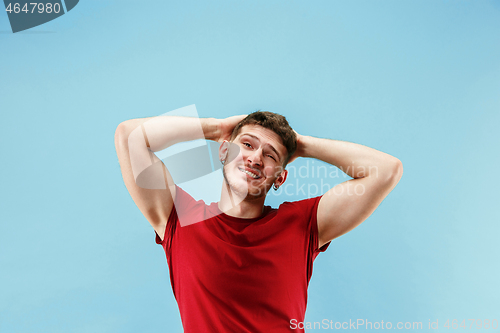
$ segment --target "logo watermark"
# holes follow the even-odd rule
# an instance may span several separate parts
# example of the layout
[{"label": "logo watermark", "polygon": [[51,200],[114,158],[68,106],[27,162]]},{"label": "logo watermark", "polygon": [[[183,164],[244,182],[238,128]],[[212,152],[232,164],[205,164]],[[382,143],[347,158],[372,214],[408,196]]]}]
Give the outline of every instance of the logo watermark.
[{"label": "logo watermark", "polygon": [[[322,195],[347,196],[362,196],[366,193],[365,185],[355,179],[344,181],[351,175],[359,179],[369,174],[378,177],[378,166],[356,166],[355,164],[344,166],[345,170],[318,160],[306,159],[305,165],[295,164],[285,166],[274,159],[262,164],[258,169],[249,168],[243,160],[242,149],[246,147],[245,138],[230,142],[216,138],[206,138],[206,119],[199,118],[195,105],[190,105],[146,120],[130,132],[128,139],[130,163],[136,185],[143,189],[160,190],[169,190],[175,198],[175,186],[179,185],[194,198],[207,202],[219,202],[222,195],[229,199],[232,207],[236,207],[241,201],[250,196],[254,198],[262,197],[270,194],[280,196],[310,198]],[[174,203],[181,222],[183,213],[182,206],[176,199]],[[192,224],[209,218],[201,215],[199,220],[187,219],[182,225]],[[221,213],[220,209],[214,211],[210,217]],[[339,178],[343,178],[340,184],[333,185]],[[284,182],[278,181],[279,187],[275,183],[280,177]],[[190,211],[186,209],[184,214],[189,215]]]},{"label": "logo watermark", "polygon": [[63,15],[73,9],[78,4],[79,0],[37,0],[33,1],[15,0],[4,0],[4,4],[13,33],[19,32],[25,30],[35,27],[53,20]]},{"label": "logo watermark", "polygon": [[441,327],[447,329],[498,329],[498,319],[448,319],[440,322],[439,319],[433,320],[429,319],[427,323],[422,323],[421,321],[409,322],[394,322],[381,320],[379,321],[372,321],[365,319],[349,319],[349,321],[335,321],[328,319],[324,319],[318,322],[300,321],[296,319],[290,319],[290,329],[294,330],[298,329],[302,330],[306,329],[343,330],[356,330],[360,329],[371,330],[383,330],[387,329],[408,330],[436,330]]},{"label": "logo watermark", "polygon": [[340,322],[328,319],[324,319],[320,322],[309,322],[307,321],[301,322],[295,319],[290,319],[290,329],[316,329],[343,330],[372,329],[378,330],[381,329],[418,330],[424,329],[422,322],[401,322],[393,323],[389,321],[370,321],[366,319],[359,319]]}]

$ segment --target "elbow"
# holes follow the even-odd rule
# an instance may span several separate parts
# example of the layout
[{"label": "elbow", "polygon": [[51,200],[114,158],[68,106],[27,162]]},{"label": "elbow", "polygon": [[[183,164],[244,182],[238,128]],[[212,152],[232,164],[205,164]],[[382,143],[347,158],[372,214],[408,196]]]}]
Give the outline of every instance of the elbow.
[{"label": "elbow", "polygon": [[395,158],[391,158],[391,160],[386,163],[383,168],[378,169],[376,173],[376,177],[383,183],[389,185],[394,186],[398,183],[402,176],[403,172],[403,167],[402,163],[399,159]]},{"label": "elbow", "polygon": [[119,144],[123,144],[128,145],[129,136],[131,135],[133,131],[140,127],[143,122],[147,119],[145,118],[139,118],[135,119],[131,119],[121,122],[117,127],[115,131],[115,145]]},{"label": "elbow", "polygon": [[115,147],[117,147],[123,144],[127,138],[129,133],[128,132],[129,130],[127,125],[127,121],[124,121],[117,126],[114,137]]},{"label": "elbow", "polygon": [[394,161],[391,164],[389,177],[390,181],[394,183],[394,185],[398,183],[401,178],[403,174],[403,166],[402,162],[398,159],[394,157]]},{"label": "elbow", "polygon": [[116,147],[120,144],[123,134],[123,123],[120,123],[117,127],[115,131],[114,138],[114,142]]}]

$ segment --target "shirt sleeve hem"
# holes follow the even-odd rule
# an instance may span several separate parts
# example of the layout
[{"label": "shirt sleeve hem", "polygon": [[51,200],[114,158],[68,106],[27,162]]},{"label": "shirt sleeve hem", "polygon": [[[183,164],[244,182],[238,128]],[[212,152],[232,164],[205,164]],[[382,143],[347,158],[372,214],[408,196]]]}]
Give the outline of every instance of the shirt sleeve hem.
[{"label": "shirt sleeve hem", "polygon": [[155,230],[155,240],[156,244],[160,244],[160,245],[164,246],[167,241],[168,236],[169,232],[169,228],[172,223],[176,223],[177,212],[176,211],[175,205],[174,204],[171,211],[165,227],[164,236],[162,241],[158,234]]},{"label": "shirt sleeve hem", "polygon": [[320,199],[321,200],[322,196],[318,196],[313,208],[314,219],[313,224],[314,222],[314,229],[313,227],[314,236],[313,238],[315,242],[314,247],[314,252],[320,253],[321,252],[325,252],[328,248],[331,242],[331,241],[328,242],[324,244],[320,247],[318,248],[319,237],[319,233],[317,217],[317,212],[319,204]]}]

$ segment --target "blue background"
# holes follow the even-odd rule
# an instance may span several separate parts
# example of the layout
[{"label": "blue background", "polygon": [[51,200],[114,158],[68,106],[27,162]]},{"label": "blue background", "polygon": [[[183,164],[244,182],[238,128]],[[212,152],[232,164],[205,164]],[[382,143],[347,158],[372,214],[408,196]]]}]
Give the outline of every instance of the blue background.
[{"label": "blue background", "polygon": [[[0,110],[1,114],[0,275],[0,332],[183,332],[178,311],[171,289],[164,252],[154,241],[154,232],[131,199],[122,181],[113,141],[115,127],[124,120],[157,115],[194,103],[200,116],[220,118],[262,109],[284,114],[299,133],[360,143],[396,156],[404,163],[404,175],[395,189],[363,225],[336,240],[317,258],[310,288],[306,321],[364,319],[374,322],[422,322],[426,331],[429,320],[439,320],[439,332],[450,331],[442,327],[446,319],[500,319],[499,256],[500,214],[498,208],[499,195],[500,53],[500,1],[492,1],[154,1],[144,2],[110,0],[80,2],[71,12],[44,25],[14,35],[11,31],[5,11],[0,12]],[[279,204],[278,198],[269,198],[273,206]],[[301,198],[281,197],[281,201]]]}]

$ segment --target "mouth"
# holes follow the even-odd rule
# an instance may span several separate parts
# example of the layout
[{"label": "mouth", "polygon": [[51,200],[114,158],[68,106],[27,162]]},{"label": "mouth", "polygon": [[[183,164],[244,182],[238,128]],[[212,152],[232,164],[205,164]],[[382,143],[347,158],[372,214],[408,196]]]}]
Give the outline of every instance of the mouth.
[{"label": "mouth", "polygon": [[254,179],[259,179],[261,178],[258,174],[247,169],[243,169],[238,167],[238,169],[242,172],[246,174],[250,177]]}]

